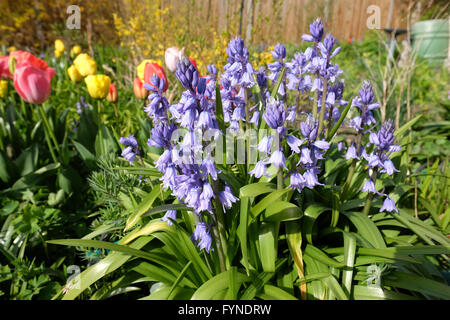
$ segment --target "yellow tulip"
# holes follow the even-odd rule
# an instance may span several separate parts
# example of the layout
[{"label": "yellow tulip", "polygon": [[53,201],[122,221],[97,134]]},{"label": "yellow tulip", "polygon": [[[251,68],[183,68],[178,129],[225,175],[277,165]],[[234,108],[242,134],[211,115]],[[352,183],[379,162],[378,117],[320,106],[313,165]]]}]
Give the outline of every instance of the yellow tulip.
[{"label": "yellow tulip", "polygon": [[92,98],[97,98],[102,99],[106,97],[109,91],[111,80],[108,76],[104,75],[89,75],[84,79],[89,93]]},{"label": "yellow tulip", "polygon": [[81,53],[82,50],[80,46],[78,45],[76,45],[72,47],[71,52],[70,51],[71,56],[75,56]]},{"label": "yellow tulip", "polygon": [[8,90],[8,82],[5,80],[0,80],[0,98],[5,98],[7,94]]},{"label": "yellow tulip", "polygon": [[57,51],[58,53],[59,51],[59,55],[61,55],[65,50],[65,46],[63,42],[64,41],[62,41],[58,39],[56,39],[54,44],[55,46],[55,56]]},{"label": "yellow tulip", "polygon": [[78,70],[76,66],[72,65],[67,69],[67,73],[68,73],[70,79],[74,82],[78,82],[82,80],[82,76]]},{"label": "yellow tulip", "polygon": [[142,82],[143,80],[144,82],[145,65],[148,63],[156,63],[161,66],[163,66],[162,65],[160,60],[146,59],[145,58],[137,67],[137,72],[138,76]]},{"label": "yellow tulip", "polygon": [[81,75],[84,77],[90,75],[95,75],[97,71],[97,65],[94,59],[89,56],[88,54],[84,53],[78,55],[75,59],[73,63],[76,67]]}]

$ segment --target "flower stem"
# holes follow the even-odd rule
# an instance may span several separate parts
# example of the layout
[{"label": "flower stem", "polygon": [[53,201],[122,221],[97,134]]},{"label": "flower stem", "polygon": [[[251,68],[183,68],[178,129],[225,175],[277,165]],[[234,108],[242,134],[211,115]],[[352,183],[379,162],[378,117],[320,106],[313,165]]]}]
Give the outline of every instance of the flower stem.
[{"label": "flower stem", "polygon": [[[282,189],[284,188],[283,173],[283,169],[284,168],[280,167],[277,172],[277,190]],[[276,136],[276,138],[278,143],[277,147],[280,151],[281,149],[281,141],[279,133],[277,131]]]},{"label": "flower stem", "polygon": [[248,99],[249,95],[249,89],[245,88],[244,92],[245,96],[244,95],[245,109],[245,122],[246,122],[245,126],[246,130],[245,134],[246,138],[246,158],[247,166],[246,164],[247,175],[248,177],[248,173],[250,170],[250,122],[249,107],[249,103]]},{"label": "flower stem", "polygon": [[[341,194],[341,199],[344,200],[349,188],[355,171],[357,160],[358,159],[353,159],[353,160],[350,167],[348,176]],[[361,146],[362,136],[362,131],[360,130],[357,135],[356,140],[356,155],[359,155]]]},{"label": "flower stem", "polygon": [[319,118],[319,125],[317,134],[318,138],[321,134],[323,128],[323,124],[325,111],[326,108],[325,108],[327,92],[328,79],[326,77],[324,80],[322,96],[322,101],[320,113]]},{"label": "flower stem", "polygon": [[221,271],[223,272],[229,269],[230,265],[227,256],[227,247],[225,229],[225,224],[224,219],[223,208],[219,198],[219,184],[217,180],[212,181],[213,188],[215,195],[215,218],[215,226],[214,228],[215,232],[213,231],[216,242],[216,244],[218,251],[219,259],[221,266]]},{"label": "flower stem", "polygon": [[51,154],[54,161],[58,163],[57,158],[53,150],[53,145],[52,147],[51,141],[53,141],[55,149],[56,149],[58,155],[60,155],[60,152],[59,145],[55,136],[51,128],[46,114],[43,105],[39,105],[39,109],[40,115],[44,124],[44,130],[48,146]]}]

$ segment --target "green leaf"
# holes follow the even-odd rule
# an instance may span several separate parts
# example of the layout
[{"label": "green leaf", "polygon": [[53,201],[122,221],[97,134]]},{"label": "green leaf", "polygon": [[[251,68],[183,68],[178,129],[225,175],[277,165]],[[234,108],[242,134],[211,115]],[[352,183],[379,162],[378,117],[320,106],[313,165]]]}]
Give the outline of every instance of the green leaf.
[{"label": "green leaf", "polygon": [[[197,289],[191,298],[191,300],[208,300],[213,298],[215,294],[221,291],[229,288],[230,284],[230,274],[229,276],[230,271],[226,271],[219,274],[212,278],[207,281]],[[236,284],[242,284],[242,283],[250,280],[250,278],[244,274],[240,272],[236,272],[235,279]]]},{"label": "green leaf", "polygon": [[348,297],[341,287],[336,279],[333,275],[329,275],[328,277],[322,279],[322,280],[325,284],[332,292],[338,299],[343,300],[348,300]]},{"label": "green leaf", "polygon": [[127,220],[125,229],[124,231],[128,230],[137,224],[140,219],[141,219],[142,215],[146,213],[151,207],[152,206],[154,201],[160,196],[161,188],[160,184],[154,186],[151,192],[145,197],[134,211],[129,217]]},{"label": "green leaf", "polygon": [[24,150],[17,159],[16,161],[16,165],[20,172],[20,176],[24,176],[34,171],[37,165],[39,149],[37,144],[33,144],[33,145]]},{"label": "green leaf", "polygon": [[166,212],[170,210],[192,210],[184,204],[168,204],[166,205],[161,205],[153,208],[144,213],[142,216],[149,216],[160,213]]},{"label": "green leaf", "polygon": [[24,189],[31,188],[35,186],[36,186],[51,173],[61,167],[60,163],[53,163],[42,167],[35,171],[21,178],[14,183],[11,189],[14,190]]},{"label": "green leaf", "polygon": [[256,183],[250,184],[245,186],[240,189],[240,197],[256,197],[262,194],[268,193],[273,191],[277,189],[276,185],[272,183],[258,182],[260,183]]},{"label": "green leaf", "polygon": [[[63,297],[63,300],[73,300],[94,283],[106,275],[111,273],[120,267],[131,258],[131,255],[120,252],[112,252],[105,258],[88,268],[80,274],[80,276],[75,278],[75,282]],[[140,249],[146,245],[152,238],[146,237],[141,237],[129,246],[132,249]],[[121,244],[122,240],[118,242]]]},{"label": "green leaf", "polygon": [[356,300],[420,300],[419,298],[412,296],[387,290],[383,290],[382,288],[371,286],[367,286],[355,285],[353,289],[353,293],[352,298]]},{"label": "green leaf", "polygon": [[263,286],[263,292],[257,295],[260,298],[266,300],[298,300],[298,299],[285,291],[279,288],[268,284]]},{"label": "green leaf", "polygon": [[70,246],[91,247],[105,249],[115,251],[145,259],[152,260],[153,256],[146,252],[141,250],[130,248],[129,246],[116,244],[104,241],[95,240],[79,239],[58,239],[54,240],[50,240],[46,243],[54,244]]},{"label": "green leaf", "polygon": [[279,202],[278,200],[285,194],[291,190],[287,189],[279,189],[281,190],[277,190],[273,191],[268,195],[264,197],[264,198],[251,208],[251,212],[253,216],[253,220],[254,219],[263,211],[269,206],[273,204],[275,203],[273,202]]},{"label": "green leaf", "polygon": [[314,225],[316,221],[316,220],[321,214],[327,210],[329,210],[329,208],[320,204],[311,204],[305,209],[302,227],[303,227],[303,232],[308,242],[309,243],[313,243],[313,237],[315,234],[314,229]]},{"label": "green leaf", "polygon": [[93,154],[85,147],[80,143],[76,141],[72,141],[73,144],[77,150],[80,155],[81,158],[84,162],[88,168],[92,170],[96,168],[96,160],[97,162],[95,155]]},{"label": "green leaf", "polygon": [[316,247],[309,244],[308,244],[305,249],[304,254],[309,256],[310,257],[317,260],[326,265],[337,268],[341,268],[345,266],[344,264],[337,261],[329,257],[322,251]]},{"label": "green leaf", "polygon": [[299,207],[294,204],[284,201],[278,201],[270,204],[266,209],[262,219],[267,222],[272,222],[291,221],[300,219],[303,215],[303,213]]},{"label": "green leaf", "polygon": [[343,214],[350,220],[357,229],[359,234],[367,240],[375,248],[387,248],[385,243],[382,235],[372,220],[371,220],[365,215],[361,212],[344,212]]},{"label": "green leaf", "polygon": [[397,137],[402,137],[404,133],[418,121],[422,116],[421,114],[419,115],[405,124],[397,130],[395,131],[394,136]]},{"label": "green leaf", "polygon": [[263,222],[260,226],[258,231],[259,245],[259,253],[261,262],[264,272],[275,272],[275,265],[277,257],[277,246],[278,230],[279,224],[275,223],[265,223]]},{"label": "green leaf", "polygon": [[342,279],[342,284],[347,295],[350,295],[352,291],[353,267],[355,262],[356,244],[356,240],[350,233],[345,232],[343,233],[344,239],[344,260],[343,262],[346,266],[345,270],[343,270]]},{"label": "green leaf", "polygon": [[392,286],[408,290],[419,292],[425,295],[430,295],[434,297],[443,299],[448,300],[450,299],[450,287],[445,283],[438,282],[424,277],[406,273],[398,271],[394,271],[383,277],[383,284],[388,286]]},{"label": "green leaf", "polygon": [[248,211],[250,202],[248,197],[241,197],[240,202],[239,225],[237,230],[237,234],[240,242],[240,246],[242,254],[242,263],[245,268],[248,276],[249,274],[248,252],[247,237],[248,215]]}]

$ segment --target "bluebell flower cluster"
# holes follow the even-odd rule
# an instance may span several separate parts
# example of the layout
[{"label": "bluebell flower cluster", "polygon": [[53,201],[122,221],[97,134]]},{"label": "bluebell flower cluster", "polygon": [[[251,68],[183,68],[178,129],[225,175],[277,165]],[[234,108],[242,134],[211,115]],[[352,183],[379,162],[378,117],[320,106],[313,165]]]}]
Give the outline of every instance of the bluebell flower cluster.
[{"label": "bluebell flower cluster", "polygon": [[[267,64],[271,74],[267,78],[274,82],[277,82],[279,77],[282,70],[285,66],[286,50],[282,44],[278,43],[271,52],[272,55],[275,60],[275,62]],[[278,94],[280,94],[283,98],[286,94],[285,85],[286,74],[281,82],[278,90]]]},{"label": "bluebell flower cluster", "polygon": [[[392,153],[400,151],[401,147],[398,145],[394,144],[394,134],[395,128],[392,120],[387,120],[382,125],[378,132],[371,132],[369,138],[369,142],[366,149],[369,150],[369,146],[374,149],[369,153],[363,152],[363,158],[367,161],[367,165],[370,169],[375,170],[375,173],[385,173],[390,176],[394,174],[394,172],[400,172],[395,167],[393,163],[389,158]],[[376,176],[369,178],[365,183],[361,191],[377,194],[386,197],[383,206],[379,211],[387,211],[389,212],[394,211],[399,212],[395,206],[395,202],[386,194],[377,191],[375,187],[374,179]]]},{"label": "bluebell flower cluster", "polygon": [[[220,81],[222,87],[221,90],[222,105],[224,114],[224,122],[229,124],[229,132],[240,133],[239,121],[245,121],[246,115],[245,106],[246,108],[245,90],[251,88],[256,84],[253,78],[255,72],[249,61],[249,54],[248,49],[244,46],[244,42],[239,36],[230,41],[226,51],[228,56],[227,60],[228,62],[224,67],[224,71],[221,76]],[[259,112],[255,116],[252,112],[250,122],[257,123],[259,118]],[[252,108],[253,112],[257,108]]]},{"label": "bluebell flower cluster", "polygon": [[[266,174],[267,166],[272,165],[287,172],[284,177],[290,177],[290,187],[301,192],[304,187],[312,188],[320,184],[317,176],[321,171],[318,162],[329,148],[329,143],[323,139],[323,132],[318,132],[318,117],[305,111],[299,111],[299,96],[304,96],[313,101],[317,106],[318,111],[320,111],[325,79],[328,83],[326,91],[324,121],[333,122],[338,120],[340,116],[339,107],[344,106],[349,102],[343,100],[344,84],[337,80],[342,73],[337,64],[332,64],[330,60],[339,53],[341,47],[336,47],[335,38],[328,34],[324,36],[324,29],[321,20],[315,20],[310,27],[310,35],[303,35],[303,40],[313,42],[313,46],[308,48],[303,52],[296,53],[290,61],[286,61],[286,48],[278,43],[272,52],[275,62],[269,65],[270,74],[265,80],[262,73],[257,74],[258,84],[264,88],[268,79],[275,83],[282,69],[286,68],[285,79],[282,79],[278,93],[281,99],[275,100],[265,96],[266,102],[263,118],[267,124],[276,134],[265,137],[258,143],[257,150],[270,156],[260,159],[250,173],[258,178]],[[303,139],[287,133],[288,125],[294,125],[298,115],[306,119],[298,123]],[[286,96],[288,90],[294,91],[296,97],[294,105],[287,106]],[[295,154],[299,155],[292,160],[291,170],[287,168],[286,158]],[[287,145],[289,150],[283,150],[283,145]],[[315,93],[316,97],[312,97]]]},{"label": "bluebell flower cluster", "polygon": [[[163,188],[171,190],[173,196],[193,210],[198,222],[191,238],[201,250],[211,251],[213,245],[210,231],[214,226],[215,209],[229,210],[238,200],[227,183],[221,188],[217,182],[220,171],[214,163],[213,156],[203,142],[205,135],[215,139],[222,134],[216,116],[216,88],[220,82],[223,116],[228,132],[241,133],[242,123],[248,121],[245,127],[249,128],[251,124],[257,126],[263,121],[271,132],[261,139],[255,147],[260,153],[260,158],[254,167],[249,167],[249,174],[257,178],[267,176],[269,166],[273,166],[287,183],[288,187],[299,192],[306,188],[312,189],[320,185],[319,176],[322,171],[324,156],[331,144],[325,139],[333,124],[341,117],[340,109],[349,103],[343,99],[344,84],[340,77],[343,71],[331,60],[341,51],[333,36],[325,33],[323,24],[319,19],[310,24],[310,34],[301,36],[303,40],[313,44],[303,52],[296,53],[288,62],[285,47],[278,43],[271,52],[276,61],[268,65],[269,75],[263,67],[255,72],[249,60],[249,53],[242,39],[238,37],[231,40],[227,48],[228,62],[220,75],[215,65],[207,65],[209,74],[203,77],[186,57],[179,60],[175,74],[184,89],[180,99],[177,103],[170,105],[163,93],[165,84],[163,79],[153,75],[150,83],[143,86],[150,91],[149,103],[144,110],[152,120],[153,126],[147,144],[164,150],[154,166],[163,174],[161,179]],[[394,128],[391,121],[384,122],[378,132],[371,132],[376,124],[373,111],[379,107],[369,82],[364,82],[357,97],[353,99],[352,105],[358,114],[348,124],[357,131],[357,138],[346,150],[343,141],[337,144],[338,151],[346,154],[344,158],[365,161],[373,174],[364,185],[362,191],[384,196],[385,200],[381,211],[397,211],[394,201],[385,194],[377,191],[375,185],[376,173],[384,173],[391,175],[397,171],[389,157],[394,152],[399,151],[400,147],[394,144]],[[135,138],[131,135],[119,142],[126,146],[121,155],[132,163],[140,151]],[[283,69],[286,70],[275,98],[270,95],[268,81],[275,85]],[[162,219],[170,225],[176,220],[176,210],[168,210]],[[256,98],[250,89],[257,84],[261,92],[261,104],[254,105]],[[301,109],[300,99],[313,103],[313,112]],[[290,92],[295,93],[295,102],[292,106],[287,97]],[[369,144],[363,145],[362,138],[369,132]]]},{"label": "bluebell flower cluster", "polygon": [[[211,226],[203,218],[203,214],[214,215],[212,202],[217,196],[224,210],[231,208],[232,204],[238,200],[233,194],[230,187],[226,184],[223,191],[214,192],[211,181],[217,181],[219,172],[214,163],[211,154],[207,154],[201,138],[208,134],[215,138],[221,134],[216,117],[215,93],[217,70],[213,65],[207,66],[210,73],[207,77],[200,77],[198,71],[186,57],[179,61],[175,75],[185,89],[178,103],[170,105],[162,95],[164,86],[163,80],[155,76],[151,79],[153,86],[146,86],[152,93],[149,97],[150,103],[145,110],[152,120],[153,126],[148,145],[161,148],[165,151],[155,163],[156,168],[163,173],[162,180],[163,188],[170,189],[175,197],[190,207],[199,218],[192,240],[196,242],[201,249],[210,250],[212,239],[209,233]],[[170,219],[176,220],[176,212],[169,210],[162,219],[171,225]]]}]

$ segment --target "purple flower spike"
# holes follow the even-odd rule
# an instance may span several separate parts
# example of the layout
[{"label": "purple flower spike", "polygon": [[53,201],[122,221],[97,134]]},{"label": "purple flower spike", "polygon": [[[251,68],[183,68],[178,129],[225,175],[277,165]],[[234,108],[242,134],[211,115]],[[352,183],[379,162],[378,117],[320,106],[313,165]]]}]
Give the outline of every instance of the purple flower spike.
[{"label": "purple flower spike", "polygon": [[388,150],[391,145],[393,144],[394,140],[394,134],[395,128],[393,122],[389,119],[383,123],[381,128],[378,134],[379,146],[381,150]]},{"label": "purple flower spike", "polygon": [[273,57],[277,60],[281,60],[285,58],[286,56],[286,49],[282,44],[278,43],[279,44],[275,45],[274,50],[271,51]]},{"label": "purple flower spike", "polygon": [[371,85],[368,81],[364,81],[362,86],[359,92],[360,94],[360,98],[362,102],[364,105],[368,105],[372,103],[374,99],[374,95],[373,90]]}]

